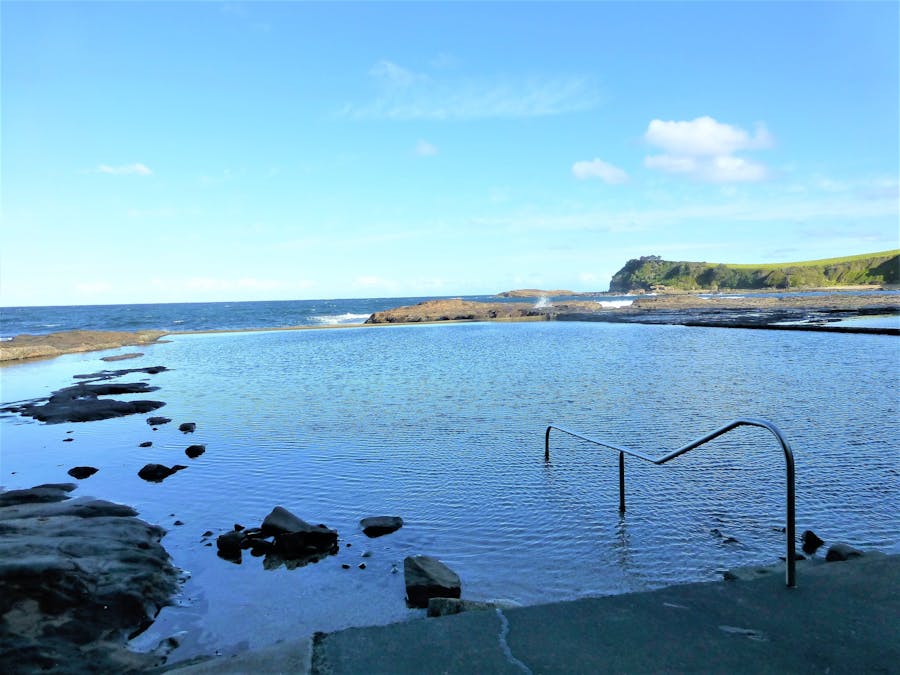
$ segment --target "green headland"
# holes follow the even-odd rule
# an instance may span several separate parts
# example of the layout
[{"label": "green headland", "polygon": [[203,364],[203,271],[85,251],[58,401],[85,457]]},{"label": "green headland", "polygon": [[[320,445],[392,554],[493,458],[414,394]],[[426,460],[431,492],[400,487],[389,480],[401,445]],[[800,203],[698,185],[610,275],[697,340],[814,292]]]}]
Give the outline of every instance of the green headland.
[{"label": "green headland", "polygon": [[874,253],[808,261],[767,264],[730,264],[684,261],[668,261],[653,255],[630,260],[613,277],[610,284],[610,292],[622,292],[666,290],[686,290],[805,289],[841,286],[879,286],[900,284],[900,249]]}]

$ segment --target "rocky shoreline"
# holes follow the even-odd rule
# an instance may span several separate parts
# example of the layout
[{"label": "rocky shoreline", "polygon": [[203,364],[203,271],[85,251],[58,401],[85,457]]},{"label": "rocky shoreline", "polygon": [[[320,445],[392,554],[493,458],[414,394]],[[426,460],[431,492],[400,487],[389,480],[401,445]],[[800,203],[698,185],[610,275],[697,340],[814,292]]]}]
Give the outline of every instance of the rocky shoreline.
[{"label": "rocky shoreline", "polygon": [[[137,346],[157,343],[162,336],[167,334],[163,331],[140,331],[134,332],[77,330],[39,335],[22,334],[10,340],[0,343],[0,363],[55,357],[63,354],[85,352],[116,348],[124,346]],[[115,359],[132,358],[132,355],[123,355]]]},{"label": "rocky shoreline", "polygon": [[708,296],[681,294],[654,296],[636,296],[631,305],[608,307],[596,301],[578,300],[560,303],[529,304],[525,303],[479,302],[459,300],[434,300],[375,313],[367,320],[366,324],[386,324],[452,321],[533,320],[582,321],[749,328],[791,329],[900,334],[900,330],[893,328],[859,328],[829,326],[834,322],[853,317],[900,314],[900,299],[895,293],[868,295],[809,295],[782,297],[774,296],[756,297]]},{"label": "rocky shoreline", "polygon": [[160,664],[173,644],[162,644],[153,653],[139,654],[126,649],[127,640],[145,628],[178,589],[178,573],[160,542],[165,530],[138,519],[132,507],[87,497],[69,499],[74,483],[40,485],[30,489],[0,492],[0,652],[0,668],[5,673],[28,672],[60,673],[139,672]]}]

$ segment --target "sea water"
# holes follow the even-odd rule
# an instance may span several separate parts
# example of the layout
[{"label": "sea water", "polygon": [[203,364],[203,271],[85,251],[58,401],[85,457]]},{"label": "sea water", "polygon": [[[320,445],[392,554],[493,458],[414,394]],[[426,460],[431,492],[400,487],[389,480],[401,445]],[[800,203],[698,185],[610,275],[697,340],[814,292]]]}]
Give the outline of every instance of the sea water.
[{"label": "sea water", "polygon": [[[122,381],[146,380],[161,389],[148,396],[168,403],[158,411],[174,421],[152,432],[143,415],[81,424],[45,425],[13,416],[0,419],[2,485],[7,489],[70,480],[65,471],[79,464],[101,469],[74,493],[132,504],[144,518],[169,530],[162,542],[188,577],[178,598],[133,645],[146,650],[170,634],[181,637],[174,659],[218,651],[223,653],[355,625],[381,624],[422,615],[404,605],[403,560],[407,555],[434,555],[460,574],[464,598],[531,604],[714,579],[728,566],[772,564],[784,553],[785,469],[780,445],[767,431],[743,427],[662,467],[629,459],[626,463],[628,511],[618,513],[617,454],[560,434],[551,436],[551,463],[544,463],[544,429],[552,422],[654,454],[674,449],[739,416],[765,417],[778,425],[794,448],[797,470],[797,530],[814,529],[825,541],[900,552],[899,413],[900,342],[895,337],[623,324],[536,322],[372,327],[171,336],[171,342],[141,347],[146,356],[113,367],[167,366],[166,373],[125,376]],[[275,505],[339,531],[340,553],[299,569],[265,569],[262,560],[245,554],[240,566],[220,559],[204,532],[256,526]],[[42,396],[73,381],[71,376],[111,367],[99,356],[130,351],[124,348],[2,368],[2,401]],[[371,540],[360,531],[358,520],[373,515],[402,515],[402,530]],[[143,482],[136,472],[147,462],[189,465],[160,484]],[[207,453],[189,461],[183,449],[200,442]],[[195,434],[178,433],[178,422],[197,422]]]}]

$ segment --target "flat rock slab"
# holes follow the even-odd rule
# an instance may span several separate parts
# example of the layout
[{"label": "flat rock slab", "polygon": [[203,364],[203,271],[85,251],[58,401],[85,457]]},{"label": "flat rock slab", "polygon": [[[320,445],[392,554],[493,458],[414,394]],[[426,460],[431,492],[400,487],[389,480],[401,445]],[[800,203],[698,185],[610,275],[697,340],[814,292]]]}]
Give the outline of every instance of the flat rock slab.
[{"label": "flat rock slab", "polygon": [[66,499],[67,484],[55,489],[64,496],[62,500],[44,501],[54,486],[0,493],[0,606],[0,673],[39,672],[56,673],[129,672],[153,665],[156,658],[134,654],[124,649],[127,635],[149,622],[177,589],[177,574],[160,542],[164,530],[139,520],[131,507],[89,498]]},{"label": "flat rock slab", "polygon": [[368,537],[373,538],[389,534],[401,528],[404,523],[402,518],[397,516],[375,516],[362,519],[360,525],[364,532]]},{"label": "flat rock slab", "polygon": [[407,599],[411,606],[421,608],[427,607],[430,599],[439,597],[454,598],[459,598],[461,593],[461,584],[458,575],[443,563],[434,557],[420,555],[404,558],[404,571]]},{"label": "flat rock slab", "polygon": [[844,562],[811,564],[798,571],[798,588],[786,589],[782,571],[748,581],[696,583],[644,592],[509,609],[463,613],[384,626],[350,629],[317,637],[313,644],[312,671],[337,675],[353,673],[433,674],[502,673],[586,674],[591,673],[753,673],[896,672],[900,657],[900,555],[880,556],[868,552],[865,557]]}]

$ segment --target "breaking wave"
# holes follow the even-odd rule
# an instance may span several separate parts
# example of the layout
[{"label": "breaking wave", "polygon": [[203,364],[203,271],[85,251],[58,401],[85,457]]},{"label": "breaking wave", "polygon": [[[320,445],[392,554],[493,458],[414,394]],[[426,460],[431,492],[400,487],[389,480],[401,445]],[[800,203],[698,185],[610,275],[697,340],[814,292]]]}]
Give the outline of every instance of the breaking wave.
[{"label": "breaking wave", "polygon": [[347,313],[336,315],[320,315],[310,317],[310,320],[322,325],[337,325],[362,323],[372,315],[368,313],[362,314]]}]

